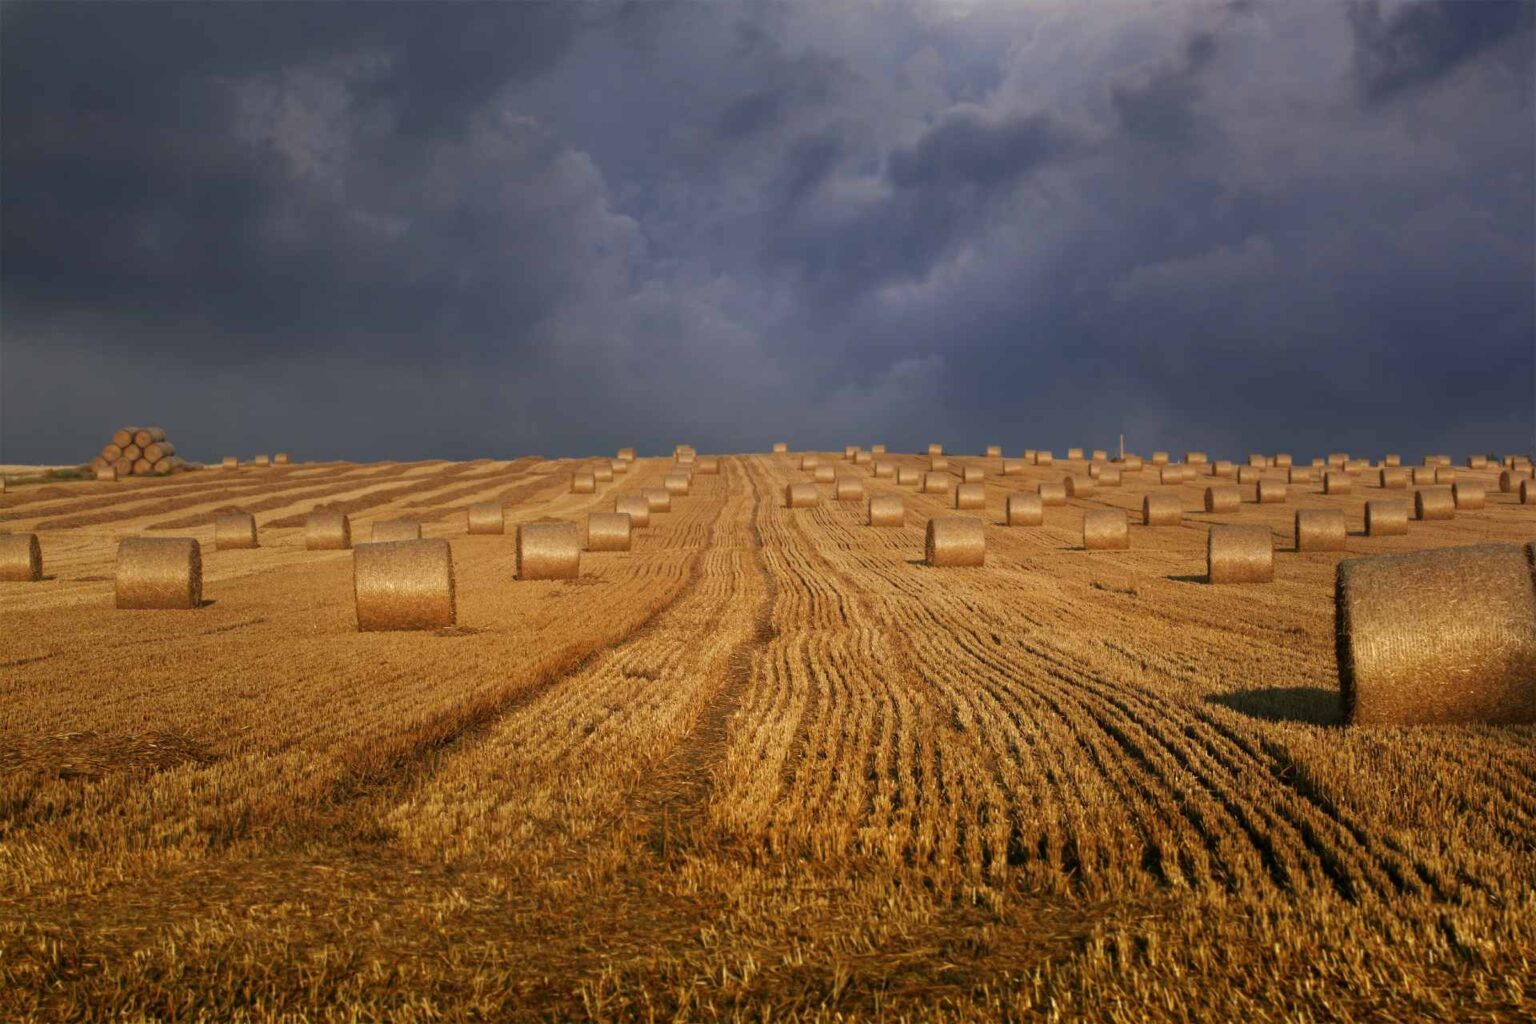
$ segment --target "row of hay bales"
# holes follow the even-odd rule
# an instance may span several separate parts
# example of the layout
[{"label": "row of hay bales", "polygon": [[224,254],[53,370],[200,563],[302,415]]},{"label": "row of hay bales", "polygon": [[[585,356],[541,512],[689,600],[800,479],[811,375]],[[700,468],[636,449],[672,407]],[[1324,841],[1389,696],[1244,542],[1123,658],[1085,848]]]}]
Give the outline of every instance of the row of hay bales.
[{"label": "row of hay bales", "polygon": [[[260,468],[286,465],[290,464],[290,455],[286,452],[279,452],[273,455],[263,454],[258,454],[251,457],[246,464]],[[228,455],[223,457],[220,464],[222,469],[237,469],[243,464],[238,456]]]},{"label": "row of hay bales", "polygon": [[166,475],[188,467],[188,463],[178,455],[174,444],[168,440],[163,428],[127,426],[117,430],[96,456],[90,460],[88,467],[98,480],[115,480],[130,476]]}]

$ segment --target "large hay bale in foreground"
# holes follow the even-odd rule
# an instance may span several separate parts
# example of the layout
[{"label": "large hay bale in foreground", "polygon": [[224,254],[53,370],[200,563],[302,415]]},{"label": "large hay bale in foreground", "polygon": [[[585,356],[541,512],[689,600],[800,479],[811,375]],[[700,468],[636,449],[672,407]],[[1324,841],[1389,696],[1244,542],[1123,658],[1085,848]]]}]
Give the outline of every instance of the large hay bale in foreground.
[{"label": "large hay bale in foreground", "polygon": [[1484,509],[1486,502],[1486,490],[1482,484],[1464,480],[1459,480],[1452,485],[1454,504],[1458,510],[1475,510]]},{"label": "large hay bale in foreground", "polygon": [[689,474],[682,472],[673,472],[667,474],[664,479],[664,487],[671,494],[675,496],[683,496],[689,493],[691,482]]},{"label": "large hay bale in foreground", "polygon": [[200,607],[202,600],[202,572],[199,543],[193,538],[152,538],[130,537],[119,542],[115,573],[115,606],[120,609],[188,609]]},{"label": "large hay bale in foreground", "polygon": [[866,522],[871,527],[901,527],[905,525],[904,505],[900,497],[895,495],[875,495],[868,498]]},{"label": "large hay bale in foreground", "polygon": [[214,523],[215,550],[249,549],[258,547],[257,529],[253,514],[245,512],[233,512],[216,515]]},{"label": "large hay bale in foreground", "polygon": [[1204,508],[1207,513],[1234,513],[1240,511],[1241,499],[1241,493],[1235,485],[1214,485],[1206,488],[1204,495]]},{"label": "large hay bale in foreground", "polygon": [[456,596],[450,544],[442,539],[398,541],[360,545],[354,551],[354,599],[358,631],[385,631],[447,628],[456,624]]},{"label": "large hay bale in foreground", "polygon": [[1037,493],[1041,500],[1043,505],[1047,507],[1065,505],[1067,498],[1067,492],[1066,485],[1061,482],[1043,482],[1037,486]]},{"label": "large hay bale in foreground", "polygon": [[820,490],[813,482],[792,482],[786,486],[785,495],[785,507],[791,509],[817,507],[820,503]]},{"label": "large hay bale in foreground", "polygon": [[569,522],[520,523],[517,531],[516,546],[516,577],[521,580],[573,579],[580,576],[581,536],[577,524]]},{"label": "large hay bale in foreground", "polygon": [[578,494],[595,493],[596,487],[596,477],[591,471],[577,471],[572,474],[570,492]]},{"label": "large hay bale in foreground", "polygon": [[505,525],[504,507],[497,501],[472,504],[466,511],[467,533],[475,535],[499,535],[504,533]]},{"label": "large hay bale in foreground", "polygon": [[642,493],[617,495],[614,500],[614,512],[626,514],[630,517],[632,529],[647,528],[650,524],[650,504]]},{"label": "large hay bale in foreground", "polygon": [[1294,517],[1295,545],[1297,551],[1344,551],[1347,543],[1347,525],[1343,509],[1303,509],[1296,512]]},{"label": "large hay bale in foreground", "polygon": [[669,513],[671,509],[671,493],[666,488],[643,488],[641,493],[647,501],[650,511],[653,515],[657,513]]},{"label": "large hay bale in foreground", "polygon": [[1274,575],[1273,537],[1269,528],[1261,525],[1228,525],[1216,524],[1209,529],[1207,541],[1207,582],[1212,584],[1272,582]]},{"label": "large hay bale in foreground", "polygon": [[36,582],[42,579],[42,560],[40,544],[35,533],[17,533],[13,534],[0,534],[0,581],[13,582]]},{"label": "large hay bale in foreground", "polygon": [[626,512],[589,512],[587,519],[585,549],[590,552],[623,552],[631,549],[632,519]]},{"label": "large hay bale in foreground", "polygon": [[1183,521],[1183,502],[1178,495],[1160,493],[1145,495],[1142,508],[1143,520],[1145,526],[1180,526]]},{"label": "large hay bale in foreground", "polygon": [[1420,488],[1415,493],[1415,518],[1421,521],[1453,519],[1455,514],[1455,502],[1451,487],[1446,486]]},{"label": "large hay bale in foreground", "polygon": [[847,475],[837,477],[834,492],[835,499],[839,501],[863,501],[865,494],[862,478]]},{"label": "large hay bale in foreground", "polygon": [[1378,499],[1367,501],[1365,509],[1365,528],[1367,535],[1372,537],[1402,535],[1407,534],[1410,506],[1407,501],[1394,499]]},{"label": "large hay bale in foreground", "polygon": [[929,472],[923,475],[923,493],[934,494],[949,494],[954,484],[954,478],[946,472]]},{"label": "large hay bale in foreground", "polygon": [[1337,569],[1335,599],[1338,666],[1345,719],[1351,725],[1399,725],[1485,723],[1507,725],[1536,722],[1536,591],[1533,587],[1531,561],[1536,552],[1514,545],[1480,545],[1340,561]]},{"label": "large hay bale in foreground", "polygon": [[962,482],[954,489],[954,507],[958,509],[973,510],[986,508],[985,491],[985,485],[981,483],[966,483]]},{"label": "large hay bale in foreground", "polygon": [[979,518],[960,516],[935,516],[928,521],[925,539],[925,559],[930,566],[947,567],[982,566],[985,560],[985,526]]},{"label": "large hay bale in foreground", "polygon": [[1005,521],[1008,526],[1038,526],[1043,524],[1044,516],[1044,504],[1039,494],[1016,493],[1008,496],[1005,507]]},{"label": "large hay bale in foreground", "polygon": [[1129,547],[1128,515],[1121,509],[1095,509],[1084,512],[1082,523],[1082,543],[1085,550],[1125,549]]},{"label": "large hay bale in foreground", "polygon": [[421,525],[418,521],[403,519],[377,521],[372,524],[370,535],[370,543],[394,543],[421,539]]},{"label": "large hay bale in foreground", "polygon": [[349,516],[341,511],[316,509],[306,517],[305,532],[305,546],[307,550],[345,550],[351,548],[351,526]]}]

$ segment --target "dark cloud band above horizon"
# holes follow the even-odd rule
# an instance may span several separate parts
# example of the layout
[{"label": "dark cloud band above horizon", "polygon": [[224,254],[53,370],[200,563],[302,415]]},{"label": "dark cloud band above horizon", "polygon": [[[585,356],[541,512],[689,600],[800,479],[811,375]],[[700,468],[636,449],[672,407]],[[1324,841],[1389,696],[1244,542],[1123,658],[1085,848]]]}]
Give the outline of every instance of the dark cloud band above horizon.
[{"label": "dark cloud band above horizon", "polygon": [[1536,133],[1531,116],[1536,7],[1523,1],[1118,4],[889,1],[878,3],[0,3],[0,462],[81,462],[122,422],[157,421],[194,458],[285,448],[302,457],[356,459],[588,454],[630,443],[658,453],[683,440],[710,451],[856,443],[1110,447],[1122,431],[1135,449],[1529,451],[1536,428]]}]

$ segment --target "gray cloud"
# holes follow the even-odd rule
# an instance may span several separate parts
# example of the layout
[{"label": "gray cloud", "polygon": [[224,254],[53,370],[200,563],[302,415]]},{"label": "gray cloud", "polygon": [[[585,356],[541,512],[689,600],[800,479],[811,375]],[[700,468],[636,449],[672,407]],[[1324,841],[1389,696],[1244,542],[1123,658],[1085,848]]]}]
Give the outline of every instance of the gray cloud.
[{"label": "gray cloud", "polygon": [[[1536,20],[1536,8],[1519,0],[1450,0],[1397,4],[1384,10],[1379,0],[1357,0],[1350,6],[1350,22],[1354,35],[1355,74],[1363,94],[1373,100],[1382,100],[1405,90],[1430,83],[1514,37],[1529,37]],[[1532,42],[1527,38],[1520,46],[1528,65]]]}]

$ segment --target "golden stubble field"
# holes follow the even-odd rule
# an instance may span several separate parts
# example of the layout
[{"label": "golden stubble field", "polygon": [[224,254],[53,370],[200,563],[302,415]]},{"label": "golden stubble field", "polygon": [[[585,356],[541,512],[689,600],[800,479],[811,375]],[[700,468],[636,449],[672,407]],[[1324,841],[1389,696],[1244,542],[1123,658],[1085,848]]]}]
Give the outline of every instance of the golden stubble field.
[{"label": "golden stubble field", "polygon": [[[1293,484],[1287,503],[1198,512],[1207,478],[1161,487],[1151,469],[1045,512],[1044,527],[1001,526],[1006,495],[1064,475],[1061,465],[1001,477],[999,459],[951,457],[951,469],[985,468],[987,566],[938,570],[922,564],[924,525],[951,502],[844,463],[839,452],[822,458],[863,474],[865,494],[901,494],[906,526],[868,528],[862,501],[784,509],[785,484],[809,479],[795,455],[725,456],[623,553],[584,554],[579,580],[515,581],[512,524],[611,509],[615,495],[660,485],[672,461],[644,459],[591,494],[570,494],[571,462],[328,464],[195,472],[161,479],[14,488],[0,497],[0,529],[41,535],[47,579],[0,588],[0,1020],[695,1020],[1520,1021],[1536,1007],[1536,729],[1491,727],[1343,729],[1339,723],[1331,589],[1341,556],[1536,538],[1536,506],[1518,506],[1487,472],[1488,506],[1390,538],[1361,536],[1363,501],[1382,495],[1367,474],[1347,496]],[[413,518],[453,545],[459,625],[430,633],[357,633],[352,610],[351,553],[304,550],[303,517],[318,504],[349,511],[356,540],[378,519]],[[115,611],[112,578],[117,540],[139,534],[202,540],[206,606],[181,613]],[[1265,523],[1278,540],[1274,583],[1204,584],[1207,524]],[[1346,509],[1348,553],[1291,551],[1296,508]],[[1130,551],[1082,551],[1082,512],[1107,507],[1133,510]],[[235,507],[257,515],[260,549],[214,551],[212,515]],[[1153,490],[1182,497],[1184,526],[1139,526],[1141,498]],[[506,536],[467,536],[465,508],[489,500],[507,505]]]}]

